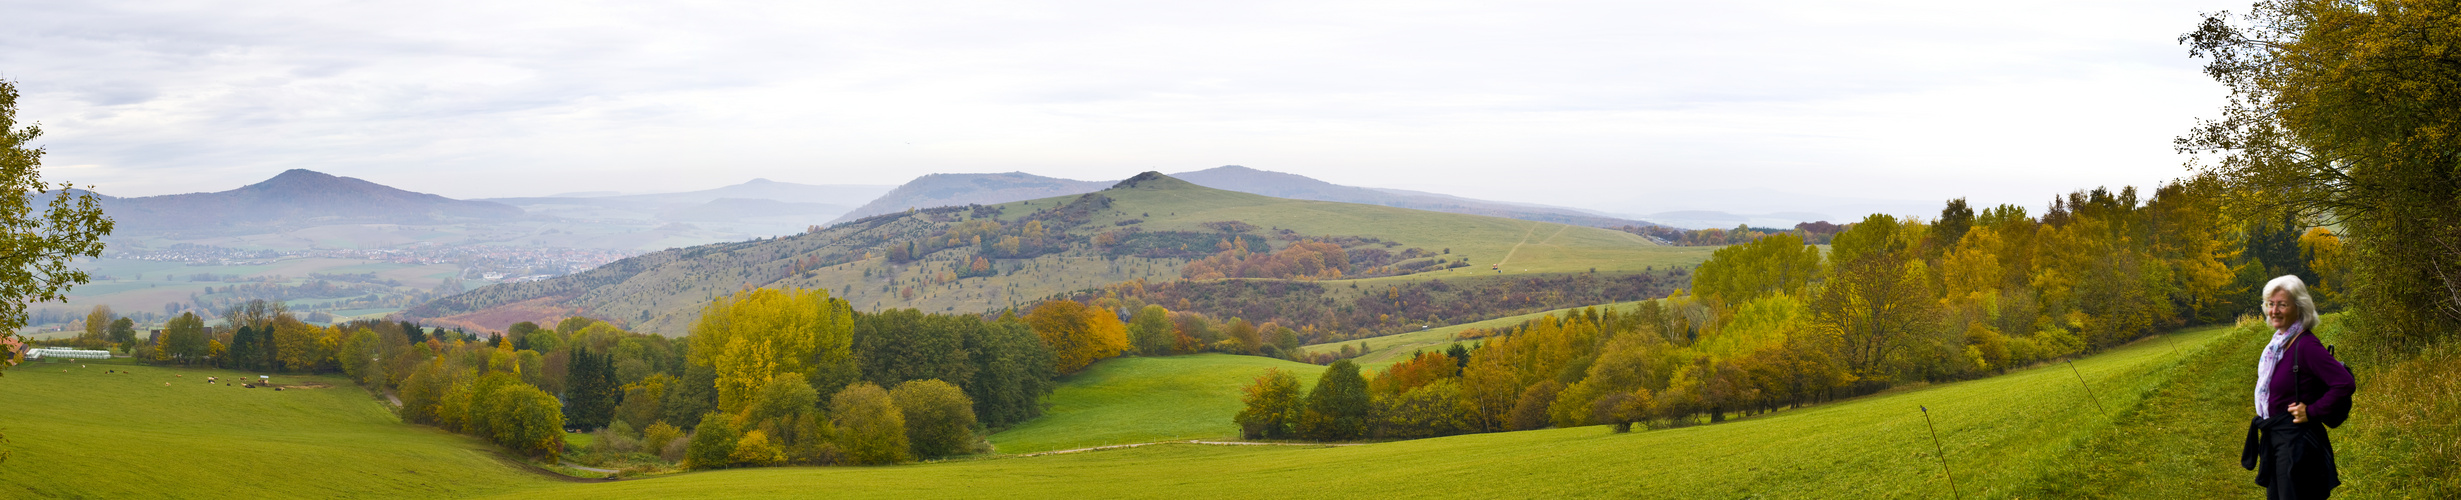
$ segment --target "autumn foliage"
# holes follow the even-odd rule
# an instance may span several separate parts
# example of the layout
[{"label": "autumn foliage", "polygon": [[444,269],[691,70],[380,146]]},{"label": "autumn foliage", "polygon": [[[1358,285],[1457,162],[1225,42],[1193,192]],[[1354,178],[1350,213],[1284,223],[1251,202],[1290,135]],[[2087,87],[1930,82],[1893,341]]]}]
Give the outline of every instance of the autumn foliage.
[{"label": "autumn foliage", "polygon": [[1068,300],[1051,300],[1037,306],[1023,318],[1034,332],[1042,338],[1051,351],[1055,369],[1061,374],[1072,373],[1081,370],[1095,361],[1119,355],[1129,349],[1126,325],[1110,312]]}]

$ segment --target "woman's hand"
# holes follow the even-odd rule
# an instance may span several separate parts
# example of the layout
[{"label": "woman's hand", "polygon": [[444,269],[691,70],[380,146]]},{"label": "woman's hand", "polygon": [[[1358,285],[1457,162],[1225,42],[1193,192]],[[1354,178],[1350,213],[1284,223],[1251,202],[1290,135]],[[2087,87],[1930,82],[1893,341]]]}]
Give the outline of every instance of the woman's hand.
[{"label": "woman's hand", "polygon": [[2293,423],[2307,423],[2307,404],[2294,402],[2288,405],[2288,410],[2294,418]]}]

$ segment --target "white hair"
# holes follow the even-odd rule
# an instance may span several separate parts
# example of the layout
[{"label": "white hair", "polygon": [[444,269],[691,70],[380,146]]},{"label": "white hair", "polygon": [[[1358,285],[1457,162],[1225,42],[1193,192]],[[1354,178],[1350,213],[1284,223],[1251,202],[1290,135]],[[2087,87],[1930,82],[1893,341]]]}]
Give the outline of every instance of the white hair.
[{"label": "white hair", "polygon": [[2285,275],[2273,279],[2265,285],[2259,298],[2260,304],[2271,299],[2275,292],[2284,291],[2289,293],[2297,310],[2300,325],[2311,330],[2315,327],[2319,320],[2315,305],[2305,283],[2295,275]]}]

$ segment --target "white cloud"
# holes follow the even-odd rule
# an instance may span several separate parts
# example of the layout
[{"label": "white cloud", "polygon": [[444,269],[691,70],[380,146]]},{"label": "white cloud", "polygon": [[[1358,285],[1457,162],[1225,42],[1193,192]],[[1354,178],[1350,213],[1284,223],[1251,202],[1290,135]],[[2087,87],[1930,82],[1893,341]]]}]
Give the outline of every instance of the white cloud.
[{"label": "white cloud", "polygon": [[2196,11],[2237,6],[2178,2],[1105,2],[685,3],[0,2],[14,19],[0,28],[0,73],[26,91],[21,117],[43,122],[52,165],[95,165],[54,175],[127,196],[226,189],[300,167],[464,198],[588,190],[657,191],[712,187],[758,177],[805,183],[898,183],[923,173],[1018,170],[1087,180],[1238,164],[1350,183],[1638,213],[1689,208],[1753,212],[1836,209],[1851,202],[1921,211],[1951,197],[2037,206],[2054,193],[2100,185],[2149,184],[2181,175],[2167,140],[2216,105],[2222,89],[2204,80],[2172,38],[2193,26]]}]

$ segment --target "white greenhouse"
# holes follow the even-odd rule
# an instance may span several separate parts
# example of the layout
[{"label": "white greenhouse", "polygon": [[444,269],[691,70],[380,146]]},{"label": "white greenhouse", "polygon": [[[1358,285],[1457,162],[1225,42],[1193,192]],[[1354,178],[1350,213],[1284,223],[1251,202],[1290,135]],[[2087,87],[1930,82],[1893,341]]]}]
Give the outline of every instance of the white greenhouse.
[{"label": "white greenhouse", "polygon": [[106,350],[90,350],[47,348],[36,348],[26,351],[26,359],[31,360],[50,358],[77,359],[108,359],[113,356]]}]

